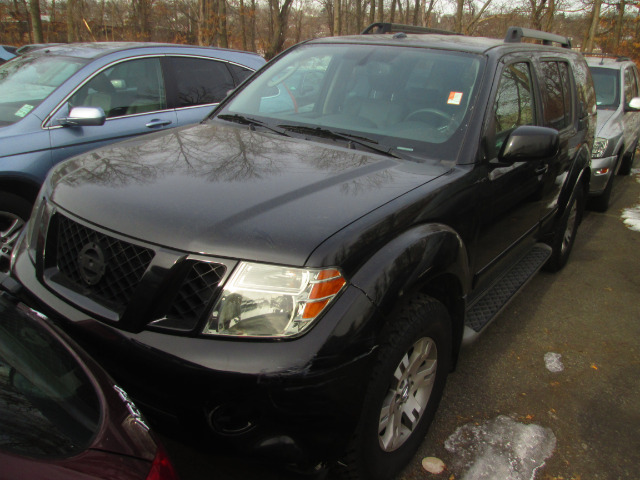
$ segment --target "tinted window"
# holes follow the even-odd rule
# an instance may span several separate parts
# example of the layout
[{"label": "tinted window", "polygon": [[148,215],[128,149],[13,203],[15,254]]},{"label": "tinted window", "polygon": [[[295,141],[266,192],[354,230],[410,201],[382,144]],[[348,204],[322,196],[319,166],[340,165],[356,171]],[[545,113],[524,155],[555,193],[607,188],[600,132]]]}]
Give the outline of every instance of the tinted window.
[{"label": "tinted window", "polygon": [[591,78],[592,76],[589,68],[585,62],[581,61],[575,61],[574,66],[574,73],[576,81],[578,96],[578,98],[581,103],[583,108],[582,113],[583,115],[594,111],[593,109],[596,103],[595,89],[590,88],[593,81]]},{"label": "tinted window", "polygon": [[242,82],[253,73],[253,70],[238,65],[232,64],[227,64],[232,73],[234,77],[237,84],[239,84]]},{"label": "tinted window", "polygon": [[166,108],[166,98],[164,84],[159,58],[148,58],[128,61],[120,63],[103,71],[95,76],[74,94],[70,101],[71,106],[89,106],[102,108],[107,116],[109,118],[161,110]]},{"label": "tinted window", "polygon": [[501,77],[494,105],[495,145],[497,153],[510,132],[517,127],[523,125],[530,125],[535,123],[531,76],[529,65],[525,63],[516,63],[506,67]]},{"label": "tinted window", "polygon": [[0,66],[0,126],[12,124],[22,119],[45,99],[60,85],[84,65],[87,61],[69,57],[62,57],[26,56],[17,58]]},{"label": "tinted window", "polygon": [[0,297],[0,449],[14,453],[34,457],[69,456],[86,449],[98,428],[100,417],[99,401],[93,386],[83,369],[62,343],[45,328],[25,313],[18,310],[4,299]]},{"label": "tinted window", "polygon": [[234,88],[233,79],[226,65],[222,62],[197,58],[177,57],[172,59],[172,72],[175,77],[177,92],[177,99],[176,108],[208,104],[217,103],[224,99],[229,91]]},{"label": "tinted window", "polygon": [[566,63],[553,61],[544,61],[542,64],[542,82],[546,92],[546,96],[544,104],[544,117],[546,126],[560,130],[566,128],[571,122],[571,93],[570,84],[568,84],[568,67]]},{"label": "tinted window", "polygon": [[607,107],[616,108],[620,102],[620,96],[619,87],[620,83],[619,70],[595,67],[591,67],[591,72],[593,79],[596,93],[597,107]]}]

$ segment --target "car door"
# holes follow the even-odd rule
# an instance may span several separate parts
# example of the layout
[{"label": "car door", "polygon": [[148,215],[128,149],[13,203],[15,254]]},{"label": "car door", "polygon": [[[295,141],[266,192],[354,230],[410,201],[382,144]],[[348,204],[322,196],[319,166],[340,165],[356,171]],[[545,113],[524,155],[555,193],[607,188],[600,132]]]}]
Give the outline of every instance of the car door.
[{"label": "car door", "polygon": [[624,80],[624,105],[625,109],[623,122],[625,147],[630,148],[637,142],[640,131],[640,112],[630,111],[626,111],[626,108],[632,99],[639,96],[637,73],[635,66],[630,65],[625,68],[623,76]]},{"label": "car door", "polygon": [[222,101],[235,86],[234,79],[226,62],[203,57],[183,56],[173,56],[165,58],[164,62],[169,94],[169,105],[176,109],[177,121],[180,126],[200,122],[209,114],[218,103]]},{"label": "car door", "polygon": [[521,125],[542,125],[540,96],[536,93],[534,67],[529,59],[518,58],[505,63],[494,82],[497,86],[492,96],[492,105],[485,119],[486,127],[484,138],[486,153],[483,195],[480,204],[479,230],[474,257],[474,267],[476,274],[474,281],[477,291],[482,291],[508,266],[513,265],[514,258],[526,251],[536,240],[543,207],[549,196],[549,164],[551,159],[544,159],[503,164],[499,160],[499,152],[511,133]]},{"label": "car door", "polygon": [[[75,91],[71,97],[58,109],[49,122],[53,161],[57,162],[64,159],[112,142],[121,141],[135,136],[158,131],[177,126],[176,113],[168,106],[160,56],[132,59],[117,63],[99,71]],[[67,116],[71,108],[78,106],[102,107],[106,115],[106,122],[100,126],[58,126],[56,119]]]}]

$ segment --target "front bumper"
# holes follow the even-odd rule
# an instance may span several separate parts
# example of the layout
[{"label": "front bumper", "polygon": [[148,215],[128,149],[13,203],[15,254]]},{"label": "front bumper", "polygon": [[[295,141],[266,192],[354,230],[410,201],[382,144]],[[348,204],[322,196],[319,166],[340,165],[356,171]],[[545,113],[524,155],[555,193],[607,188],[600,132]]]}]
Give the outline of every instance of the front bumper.
[{"label": "front bumper", "polygon": [[[603,193],[609,180],[615,173],[617,158],[617,156],[613,156],[596,159],[591,159],[591,175],[589,193],[590,196],[597,196]],[[607,169],[607,173],[600,173],[603,169]]]},{"label": "front bumper", "polygon": [[200,439],[222,440],[237,447],[284,461],[300,464],[336,459],[345,448],[357,424],[375,351],[373,326],[378,322],[378,311],[360,290],[349,286],[310,331],[298,339],[282,341],[250,341],[239,339],[217,339],[175,335],[145,330],[138,333],[126,332],[101,322],[72,306],[42,284],[36,276],[36,271],[21,241],[14,255],[12,274],[22,287],[18,295],[24,302],[48,315],[90,352],[131,395],[147,416],[161,428],[170,425],[166,420]]}]

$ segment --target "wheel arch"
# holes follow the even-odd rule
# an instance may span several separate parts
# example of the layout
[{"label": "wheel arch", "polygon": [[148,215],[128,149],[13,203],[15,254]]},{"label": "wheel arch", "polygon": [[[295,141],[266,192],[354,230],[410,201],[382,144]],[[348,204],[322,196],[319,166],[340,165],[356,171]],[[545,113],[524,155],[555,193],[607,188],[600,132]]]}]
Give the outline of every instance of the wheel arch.
[{"label": "wheel arch", "polygon": [[28,201],[32,204],[34,203],[40,189],[40,185],[32,180],[19,177],[0,177],[0,191],[10,193],[20,197]]},{"label": "wheel arch", "polygon": [[[373,255],[355,274],[351,280],[352,284],[363,291],[367,296],[380,310],[384,319],[391,318],[394,311],[401,309],[407,300],[416,294],[427,294],[443,304],[448,311],[451,320],[453,364],[455,364],[460,348],[464,326],[465,299],[470,287],[471,278],[466,247],[461,237],[451,228],[443,224],[426,224],[412,229],[398,236]],[[386,319],[376,329],[378,335],[382,332]]]}]

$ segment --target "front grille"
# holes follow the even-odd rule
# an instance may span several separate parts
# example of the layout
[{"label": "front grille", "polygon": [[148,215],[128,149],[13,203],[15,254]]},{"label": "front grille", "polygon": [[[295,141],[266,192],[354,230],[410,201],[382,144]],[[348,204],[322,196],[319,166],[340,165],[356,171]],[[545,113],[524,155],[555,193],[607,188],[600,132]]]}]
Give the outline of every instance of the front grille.
[{"label": "front grille", "polygon": [[218,291],[220,281],[225,273],[226,267],[220,264],[205,262],[196,262],[192,265],[166,315],[166,320],[156,325],[183,330],[191,330],[196,327],[199,320],[210,304]]},{"label": "front grille", "polygon": [[[58,214],[57,216],[58,232],[56,254],[57,266],[60,272],[75,290],[121,315],[124,311],[143,275],[154,256],[153,250],[122,241],[86,227]],[[80,253],[91,245],[95,247],[88,250],[101,251],[100,263],[104,263],[104,271],[88,275],[81,264]]]}]

